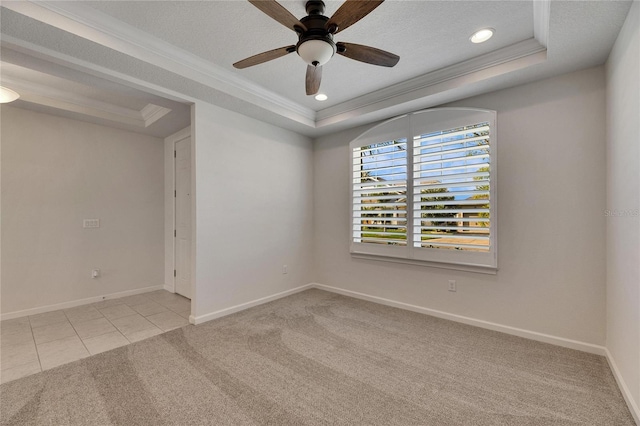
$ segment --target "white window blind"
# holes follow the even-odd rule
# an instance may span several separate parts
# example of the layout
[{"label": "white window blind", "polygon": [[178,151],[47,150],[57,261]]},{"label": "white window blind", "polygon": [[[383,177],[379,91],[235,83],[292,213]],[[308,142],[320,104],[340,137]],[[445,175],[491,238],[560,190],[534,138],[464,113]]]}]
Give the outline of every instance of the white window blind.
[{"label": "white window blind", "polygon": [[497,269],[496,138],[495,112],[468,108],[443,108],[417,112],[387,121],[366,132],[350,144],[351,176],[351,253],[360,256],[430,264],[434,266],[456,265],[462,269],[484,272]]},{"label": "white window blind", "polygon": [[406,138],[352,148],[353,179],[352,204],[353,241],[359,243],[407,246],[407,142]]},{"label": "white window blind", "polygon": [[490,248],[490,188],[491,162],[490,127],[488,122],[484,122],[413,137],[413,246],[419,248],[436,248],[488,252]]}]

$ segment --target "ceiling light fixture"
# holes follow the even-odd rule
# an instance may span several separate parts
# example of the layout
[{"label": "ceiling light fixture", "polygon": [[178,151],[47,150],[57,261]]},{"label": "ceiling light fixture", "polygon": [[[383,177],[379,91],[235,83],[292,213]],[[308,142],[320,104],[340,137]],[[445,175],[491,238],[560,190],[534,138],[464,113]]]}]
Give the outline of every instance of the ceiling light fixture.
[{"label": "ceiling light fixture", "polygon": [[367,1],[344,1],[331,17],[325,16],[325,3],[321,0],[308,0],[305,4],[306,16],[298,19],[279,3],[275,0],[249,0],[249,2],[270,17],[286,27],[295,31],[298,36],[298,44],[281,47],[257,54],[232,64],[234,68],[242,69],[276,59],[295,52],[307,63],[305,82],[306,95],[314,95],[319,92],[322,76],[322,67],[336,54],[361,62],[386,67],[392,67],[396,65],[400,58],[395,54],[371,47],[354,43],[334,42],[333,37],[337,34],[359,21],[379,6],[385,0]]},{"label": "ceiling light fixture", "polygon": [[327,63],[336,52],[336,46],[328,37],[320,39],[310,39],[304,41],[297,46],[297,53],[307,64],[315,66],[321,66]]},{"label": "ceiling light fixture", "polygon": [[12,90],[2,86],[0,86],[0,103],[7,103],[12,102],[18,99],[20,95],[16,92]]},{"label": "ceiling light fixture", "polygon": [[320,101],[324,101],[328,99],[328,96],[325,94],[317,94],[315,97],[316,100]]},{"label": "ceiling light fixture", "polygon": [[496,31],[492,28],[485,28],[475,32],[470,38],[471,43],[480,43],[484,42],[488,40],[492,37],[495,32]]}]

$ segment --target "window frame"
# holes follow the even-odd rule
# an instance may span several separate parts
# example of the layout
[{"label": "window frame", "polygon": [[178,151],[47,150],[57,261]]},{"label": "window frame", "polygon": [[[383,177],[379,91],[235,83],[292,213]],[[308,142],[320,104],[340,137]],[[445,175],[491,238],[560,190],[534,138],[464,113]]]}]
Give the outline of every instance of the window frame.
[{"label": "window frame", "polygon": [[[435,108],[418,111],[386,120],[363,133],[349,143],[349,184],[350,203],[349,226],[350,252],[352,257],[412,264],[484,273],[495,274],[498,268],[497,257],[498,250],[497,173],[497,112],[491,110],[472,108]],[[414,247],[413,220],[414,137],[435,132],[476,124],[489,122],[490,169],[489,202],[490,227],[489,238],[489,251],[483,252],[448,249]],[[354,242],[354,200],[353,175],[354,171],[353,156],[354,149],[373,144],[405,138],[407,142],[406,156],[407,226],[406,246],[399,246]]]}]

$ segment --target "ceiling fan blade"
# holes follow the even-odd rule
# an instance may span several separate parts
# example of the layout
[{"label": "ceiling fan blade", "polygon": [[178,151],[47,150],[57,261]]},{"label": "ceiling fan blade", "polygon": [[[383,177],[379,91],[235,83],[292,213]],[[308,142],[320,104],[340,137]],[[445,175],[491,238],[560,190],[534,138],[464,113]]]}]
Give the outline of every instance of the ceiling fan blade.
[{"label": "ceiling fan blade", "polygon": [[260,53],[240,61],[233,64],[234,67],[238,69],[242,69],[269,61],[286,55],[295,51],[295,45],[287,46]]},{"label": "ceiling fan blade", "polygon": [[340,42],[336,44],[337,48],[337,53],[348,58],[367,63],[380,66],[391,67],[395,66],[398,62],[400,58],[399,56],[392,53],[368,46],[351,43]]},{"label": "ceiling fan blade", "polygon": [[322,73],[322,67],[318,66],[308,65],[307,69],[305,82],[306,86],[306,95],[315,95],[319,90],[321,81]]},{"label": "ceiling fan blade", "polygon": [[327,23],[326,27],[331,33],[335,34],[349,27],[367,15],[380,5],[385,0],[346,0],[332,16]]},{"label": "ceiling fan blade", "polygon": [[275,0],[249,0],[249,2],[273,19],[290,29],[295,30],[296,25],[305,31],[307,30],[306,26],[302,23],[292,14]]}]

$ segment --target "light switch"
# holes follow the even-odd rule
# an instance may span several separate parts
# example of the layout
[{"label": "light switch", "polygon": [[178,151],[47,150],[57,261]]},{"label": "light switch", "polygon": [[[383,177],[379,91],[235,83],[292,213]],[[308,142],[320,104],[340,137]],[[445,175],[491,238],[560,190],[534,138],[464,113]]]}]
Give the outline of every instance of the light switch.
[{"label": "light switch", "polygon": [[100,220],[98,219],[84,219],[83,222],[83,228],[99,228],[100,226]]}]

